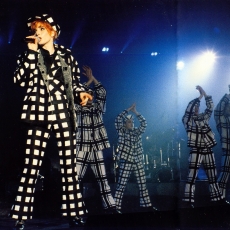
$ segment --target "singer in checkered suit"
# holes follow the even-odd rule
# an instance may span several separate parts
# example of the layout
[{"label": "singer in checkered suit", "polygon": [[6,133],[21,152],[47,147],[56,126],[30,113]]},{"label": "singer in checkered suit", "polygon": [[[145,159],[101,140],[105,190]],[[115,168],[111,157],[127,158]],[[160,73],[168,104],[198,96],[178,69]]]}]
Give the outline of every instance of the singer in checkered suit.
[{"label": "singer in checkered suit", "polygon": [[[209,125],[209,121],[212,114],[213,108],[213,104],[212,97],[207,95],[201,86],[197,86],[197,90],[199,90],[200,94],[199,98],[197,98],[189,102],[184,115],[182,119],[187,135],[188,139],[187,144],[190,148],[189,161],[189,170],[183,199],[189,207],[193,207],[194,200],[195,186],[195,182],[197,177],[198,171],[202,163],[208,178],[210,194],[211,201],[219,201],[223,199],[221,192],[218,185],[216,176],[217,174],[214,154],[212,148],[216,143],[213,133]],[[203,113],[199,113],[200,100],[204,95],[206,103],[206,108]]]},{"label": "singer in checkered suit", "polygon": [[[116,117],[115,122],[115,127],[117,131],[118,135],[118,154],[117,156],[119,160],[119,174],[118,181],[114,198],[118,209],[121,210],[122,206],[122,200],[127,183],[133,170],[138,184],[140,196],[140,205],[141,209],[148,211],[153,211],[158,209],[152,206],[146,184],[146,177],[143,165],[143,156],[142,139],[142,135],[145,131],[147,124],[145,118],[141,114],[137,112],[135,103],[132,106],[125,110]],[[140,123],[140,127],[133,127],[133,116],[129,114],[130,111],[134,113]]]},{"label": "singer in checkered suit", "polygon": [[28,126],[28,132],[26,144],[24,167],[20,181],[17,195],[10,214],[12,218],[17,219],[16,226],[19,229],[23,229],[24,225],[23,221],[32,218],[35,187],[49,137],[52,131],[55,135],[59,152],[62,181],[62,203],[61,212],[64,217],[68,217],[70,221],[70,225],[83,225],[82,217],[85,213],[84,203],[82,197],[76,172],[76,118],[74,104],[82,98],[82,105],[86,104],[88,99],[92,99],[90,94],[82,92],[86,89],[79,83],[79,69],[78,64],[72,55],[70,50],[53,43],[60,33],[60,28],[49,15],[46,14],[28,19],[28,28],[31,30],[33,35],[29,36],[34,41],[28,43],[28,49],[19,58],[17,62],[18,66],[14,74],[14,83],[27,89],[23,104],[21,118]]},{"label": "singer in checkered suit", "polygon": [[104,208],[106,213],[110,214],[114,214],[118,213],[111,191],[107,178],[103,154],[103,150],[110,147],[110,145],[105,127],[103,121],[103,115],[106,109],[106,91],[102,84],[93,76],[91,68],[87,66],[83,66],[84,72],[83,73],[88,79],[87,83],[85,84],[88,88],[93,81],[94,85],[94,90],[89,89],[93,95],[94,101],[88,101],[86,106],[77,105],[77,122],[78,126],[77,139],[77,172],[80,182],[84,176],[88,166],[90,166],[99,185],[103,208]]},{"label": "singer in checkered suit", "polygon": [[216,122],[216,126],[220,136],[220,139],[222,148],[221,167],[221,171],[219,176],[218,179],[219,186],[221,191],[224,198],[226,198],[226,187],[228,180],[230,172],[230,94],[225,94],[221,99],[217,105],[214,111],[214,117]]}]

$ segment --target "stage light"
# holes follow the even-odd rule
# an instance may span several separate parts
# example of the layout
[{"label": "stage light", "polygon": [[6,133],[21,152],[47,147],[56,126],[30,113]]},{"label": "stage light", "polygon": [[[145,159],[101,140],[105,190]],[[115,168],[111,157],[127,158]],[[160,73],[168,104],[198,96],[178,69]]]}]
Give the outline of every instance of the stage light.
[{"label": "stage light", "polygon": [[208,65],[213,63],[214,62],[216,57],[214,53],[212,51],[208,51],[204,53],[203,54],[201,57],[201,61],[203,61],[203,62],[208,64]]},{"label": "stage light", "polygon": [[178,61],[177,64],[177,70],[182,70],[184,67],[184,62],[182,61]]},{"label": "stage light", "polygon": [[158,54],[158,52],[153,52],[152,51],[151,56],[157,56]]},{"label": "stage light", "polygon": [[108,52],[109,50],[109,48],[107,47],[103,47],[102,50],[102,52]]},{"label": "stage light", "polygon": [[209,74],[213,67],[214,61],[215,63],[216,55],[211,51],[208,51],[204,52],[194,60],[194,65],[195,69],[194,69],[197,75],[205,75]]}]

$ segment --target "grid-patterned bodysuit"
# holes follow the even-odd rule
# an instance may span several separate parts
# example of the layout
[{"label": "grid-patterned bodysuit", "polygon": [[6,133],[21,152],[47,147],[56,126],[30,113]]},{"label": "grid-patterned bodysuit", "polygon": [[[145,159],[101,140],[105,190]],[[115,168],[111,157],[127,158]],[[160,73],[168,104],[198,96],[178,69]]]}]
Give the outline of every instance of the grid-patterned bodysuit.
[{"label": "grid-patterned bodysuit", "polygon": [[218,131],[220,135],[220,138],[222,150],[221,165],[221,170],[220,174],[218,178],[218,183],[221,191],[224,198],[226,198],[226,188],[230,173],[230,116],[226,115],[225,110],[227,105],[228,107],[230,102],[230,98],[229,94],[225,94],[221,99],[217,105],[214,111],[214,117],[216,122],[216,126]]},{"label": "grid-patterned bodysuit", "polygon": [[132,171],[133,171],[136,178],[139,189],[140,199],[140,207],[148,207],[152,206],[146,184],[146,177],[143,165],[143,156],[142,139],[142,135],[145,131],[147,124],[145,119],[140,113],[137,117],[140,123],[140,127],[136,127],[131,130],[126,129],[124,126],[124,121],[129,111],[125,110],[118,115],[115,121],[115,127],[117,131],[118,135],[118,149],[119,147],[118,157],[120,158],[119,169],[119,176],[115,194],[114,198],[116,203],[117,209],[121,209],[123,195],[130,176]]},{"label": "grid-patterned bodysuit", "polygon": [[195,183],[199,169],[202,163],[203,163],[205,171],[207,175],[209,184],[210,195],[211,201],[217,201],[222,199],[221,191],[220,191],[216,176],[217,174],[214,154],[212,148],[216,143],[213,133],[208,123],[212,114],[213,108],[213,102],[211,96],[205,96],[206,108],[204,112],[197,115],[195,113],[195,107],[199,106],[200,102],[199,98],[192,100],[188,105],[183,116],[182,121],[186,130],[188,138],[187,144],[190,148],[189,161],[189,170],[185,186],[185,190],[184,194],[183,201],[190,202],[194,202]]},{"label": "grid-patterned bodysuit", "polygon": [[94,174],[99,186],[101,195],[103,208],[106,209],[115,208],[115,202],[112,196],[110,186],[109,187],[106,171],[103,154],[102,150],[110,147],[110,145],[107,134],[104,124],[103,119],[103,115],[106,109],[106,89],[99,83],[95,85],[94,91],[94,95],[95,99],[91,107],[87,107],[77,106],[77,119],[78,123],[77,142],[77,171],[80,181],[84,176],[88,166],[90,166]]}]

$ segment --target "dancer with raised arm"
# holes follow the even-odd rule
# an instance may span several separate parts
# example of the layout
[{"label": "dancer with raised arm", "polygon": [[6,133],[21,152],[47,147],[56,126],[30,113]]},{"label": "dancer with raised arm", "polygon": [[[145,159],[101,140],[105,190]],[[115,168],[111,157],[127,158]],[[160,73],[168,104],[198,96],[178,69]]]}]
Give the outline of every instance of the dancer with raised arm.
[{"label": "dancer with raised arm", "polygon": [[[195,87],[199,92],[201,96],[190,101],[185,111],[185,113],[182,119],[188,138],[187,143],[188,147],[190,147],[189,160],[189,169],[185,189],[183,200],[184,201],[183,206],[185,208],[193,208],[194,206],[195,183],[199,169],[202,163],[208,178],[210,194],[211,201],[222,204],[223,198],[217,182],[217,173],[214,154],[212,148],[216,143],[213,133],[209,124],[209,121],[213,111],[213,104],[212,97],[206,94],[205,90],[200,86]],[[200,101],[204,96],[206,104],[206,108],[203,113],[199,113]]]}]

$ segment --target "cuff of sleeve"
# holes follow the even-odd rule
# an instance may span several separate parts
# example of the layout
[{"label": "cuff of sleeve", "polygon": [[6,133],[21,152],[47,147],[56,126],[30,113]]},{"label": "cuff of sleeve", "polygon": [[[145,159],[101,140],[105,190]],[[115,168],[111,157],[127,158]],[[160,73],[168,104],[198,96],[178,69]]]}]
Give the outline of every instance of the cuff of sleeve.
[{"label": "cuff of sleeve", "polygon": [[38,52],[30,49],[28,49],[27,53],[28,51],[28,54],[38,54]]},{"label": "cuff of sleeve", "polygon": [[101,86],[101,83],[99,81],[96,85],[95,83],[95,87],[97,87]]},{"label": "cuff of sleeve", "polygon": [[204,98],[207,99],[211,99],[213,97],[209,95],[208,95]]}]

